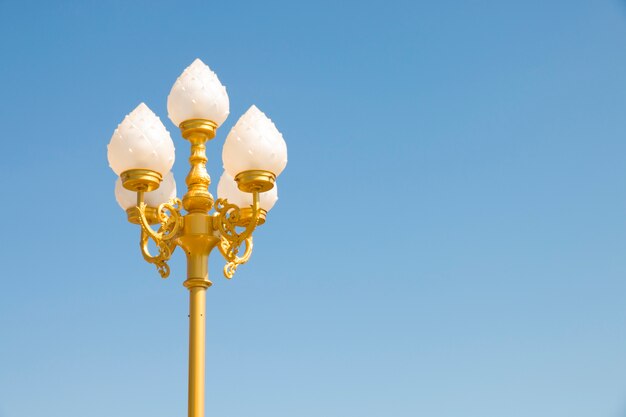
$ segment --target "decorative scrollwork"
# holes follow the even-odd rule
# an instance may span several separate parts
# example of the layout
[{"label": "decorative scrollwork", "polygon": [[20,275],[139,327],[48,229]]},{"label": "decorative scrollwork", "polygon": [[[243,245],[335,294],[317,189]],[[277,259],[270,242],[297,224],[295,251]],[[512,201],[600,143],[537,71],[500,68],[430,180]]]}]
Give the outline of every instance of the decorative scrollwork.
[{"label": "decorative scrollwork", "polygon": [[[231,259],[225,266],[223,271],[226,278],[232,278],[238,266],[247,262],[251,256],[253,245],[252,236],[250,236],[243,241],[245,245],[245,249],[244,254],[240,257],[236,256],[236,251]],[[225,244],[226,240],[222,239],[220,243],[219,248],[220,252],[226,257],[225,253],[228,249],[227,245]]]},{"label": "decorative scrollwork", "polygon": [[[237,205],[229,203],[226,199],[218,199],[215,203],[215,207],[217,223],[216,225],[220,235],[220,241],[218,248],[228,263],[224,267],[224,276],[229,279],[233,276],[238,266],[248,261],[251,255],[253,246],[252,237],[252,233],[256,227],[259,215],[258,202],[258,193],[255,197],[255,202],[252,207],[252,217],[245,222],[245,229],[238,234],[237,227],[244,227],[244,222],[241,213],[241,209]],[[238,256],[243,246],[244,246],[243,256]]]},{"label": "decorative scrollwork", "polygon": [[[160,226],[157,231],[151,228],[145,214],[146,204],[142,202],[138,207],[140,224],[142,229],[141,233],[140,244],[142,255],[147,262],[155,264],[162,278],[168,278],[170,269],[167,263],[176,247],[175,239],[179,234],[183,221],[183,217],[180,213],[182,203],[180,199],[174,199],[166,203],[161,204],[157,209],[157,219],[159,220]],[[157,255],[152,255],[149,250],[148,245],[150,238],[155,244],[158,251]]]}]

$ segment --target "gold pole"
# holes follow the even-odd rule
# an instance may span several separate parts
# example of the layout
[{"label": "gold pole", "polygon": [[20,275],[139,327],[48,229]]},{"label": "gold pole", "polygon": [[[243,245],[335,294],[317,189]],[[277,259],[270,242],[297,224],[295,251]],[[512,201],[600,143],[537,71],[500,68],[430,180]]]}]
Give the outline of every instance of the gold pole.
[{"label": "gold pole", "polygon": [[205,215],[199,213],[190,215],[184,225],[186,236],[180,239],[187,254],[187,279],[183,284],[190,291],[189,318],[189,363],[188,396],[188,417],[204,417],[205,385],[205,352],[206,330],[206,289],[212,284],[208,277],[208,257],[211,250],[216,243],[216,239],[198,239],[198,229],[205,229],[209,227],[204,223],[210,220]]},{"label": "gold pole", "polygon": [[205,318],[206,306],[206,287],[190,287],[190,312],[189,323],[190,327],[189,342],[189,362],[188,403],[189,407],[188,412],[188,417],[204,417],[205,370],[205,336],[206,322]]},{"label": "gold pole", "polygon": [[189,324],[189,368],[188,391],[188,417],[204,417],[205,371],[206,310],[206,289],[212,284],[208,279],[208,254],[211,250],[207,248],[199,253],[190,253],[187,258],[188,264],[188,279],[183,283],[190,291]]}]

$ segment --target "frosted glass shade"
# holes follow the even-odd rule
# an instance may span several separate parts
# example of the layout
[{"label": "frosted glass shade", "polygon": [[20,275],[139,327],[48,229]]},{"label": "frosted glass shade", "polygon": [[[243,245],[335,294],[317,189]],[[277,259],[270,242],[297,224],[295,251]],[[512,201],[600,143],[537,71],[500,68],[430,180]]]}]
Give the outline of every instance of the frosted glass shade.
[{"label": "frosted glass shade", "polygon": [[[161,204],[166,202],[176,197],[176,183],[172,172],[168,172],[164,177],[158,189],[144,194],[144,200],[147,206],[152,207],[157,207]],[[136,193],[126,189],[123,187],[121,179],[118,177],[115,187],[115,196],[118,203],[124,210],[136,206],[137,200]]]},{"label": "frosted glass shade", "polygon": [[134,169],[148,169],[163,174],[169,172],[173,165],[175,157],[174,145],[169,133],[158,117],[142,102],[131,113],[127,115],[114,132],[108,146],[108,159],[111,169],[118,175],[127,170]]},{"label": "frosted glass shade", "polygon": [[185,69],[175,82],[168,97],[167,104],[169,119],[178,127],[183,121],[191,119],[204,119],[212,121],[219,126],[225,121],[229,114],[229,99],[225,88],[221,83],[216,74],[204,63],[200,59],[196,59],[190,66]]},{"label": "frosted glass shade", "polygon": [[287,163],[287,147],[282,135],[271,120],[254,105],[237,121],[227,136],[223,149],[223,164],[225,169],[233,178],[243,171],[254,170],[263,170],[272,172],[277,176],[283,171]]},{"label": "frosted glass shade", "polygon": [[[218,198],[227,199],[229,203],[234,204],[241,208],[250,207],[253,202],[251,193],[247,193],[239,190],[237,183],[227,172],[224,172],[219,181],[217,190]],[[277,188],[277,184],[274,184],[274,187],[270,190],[266,192],[260,193],[259,200],[259,204],[260,208],[269,211],[275,204],[278,198]]]}]

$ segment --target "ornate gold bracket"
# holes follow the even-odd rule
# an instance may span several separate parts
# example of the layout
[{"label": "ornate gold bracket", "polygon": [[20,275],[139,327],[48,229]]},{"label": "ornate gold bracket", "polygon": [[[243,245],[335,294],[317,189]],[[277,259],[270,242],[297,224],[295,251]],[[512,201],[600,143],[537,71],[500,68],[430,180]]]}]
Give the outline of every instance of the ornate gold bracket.
[{"label": "ornate gold bracket", "polygon": [[[251,255],[253,245],[252,238],[252,234],[259,222],[261,211],[259,208],[259,192],[253,192],[253,203],[250,214],[247,217],[243,212],[245,210],[231,203],[224,199],[217,199],[215,206],[215,226],[220,234],[220,242],[218,246],[219,250],[227,261],[223,271],[226,278],[230,279],[234,274],[238,266],[248,261]],[[241,257],[237,256],[240,251],[243,245],[245,249]],[[239,233],[237,227],[246,227],[243,231]]]},{"label": "ornate gold bracket", "polygon": [[[179,236],[183,223],[183,217],[180,213],[182,203],[180,199],[175,199],[169,202],[161,204],[157,209],[157,218],[160,224],[159,230],[155,231],[150,226],[150,222],[146,216],[146,212],[148,208],[142,200],[137,207],[141,229],[140,246],[143,257],[147,262],[155,264],[162,278],[168,278],[170,269],[167,263],[176,247],[175,239]],[[158,251],[157,255],[152,255],[149,250],[148,245],[150,238],[155,244]]]}]

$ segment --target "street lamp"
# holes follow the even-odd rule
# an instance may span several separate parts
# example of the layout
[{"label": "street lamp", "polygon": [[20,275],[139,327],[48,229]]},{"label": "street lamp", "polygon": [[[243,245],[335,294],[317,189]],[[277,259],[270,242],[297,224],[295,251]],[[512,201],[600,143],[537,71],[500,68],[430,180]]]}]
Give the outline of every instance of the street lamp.
[{"label": "street lamp", "polygon": [[[167,278],[170,272],[167,263],[176,247],[181,247],[187,258],[187,278],[183,284],[190,292],[189,380],[188,417],[204,417],[205,345],[205,312],[206,290],[212,284],[208,277],[208,256],[215,246],[225,258],[224,276],[231,279],[237,267],[249,259],[252,249],[252,234],[256,227],[264,223],[268,212],[277,200],[276,178],[287,165],[287,151],[285,141],[271,120],[254,105],[238,121],[227,136],[222,153],[224,170],[218,185],[218,198],[215,202],[208,189],[210,178],[206,169],[205,143],[215,137],[216,131],[229,115],[229,100],[225,88],[211,69],[197,58],[175,82],[168,97],[167,107],[170,120],[180,128],[183,137],[191,143],[190,170],[186,178],[187,191],[181,200],[176,197],[176,185],[171,169],[174,162],[174,145],[169,133],[158,117],[143,102],[126,116],[115,131],[108,146],[108,158],[111,169],[119,176],[115,189],[116,198],[131,223],[141,225],[140,248],[145,261],[155,264],[162,278]],[[156,254],[149,252],[149,240],[156,245]]]}]

